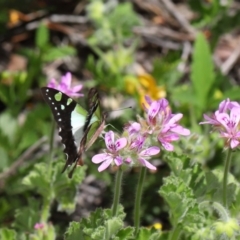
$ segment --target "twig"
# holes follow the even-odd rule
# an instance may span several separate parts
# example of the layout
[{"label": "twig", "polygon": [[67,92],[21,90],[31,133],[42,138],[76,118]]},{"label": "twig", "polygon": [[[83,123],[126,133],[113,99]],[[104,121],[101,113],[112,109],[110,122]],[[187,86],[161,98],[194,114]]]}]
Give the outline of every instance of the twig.
[{"label": "twig", "polygon": [[232,68],[238,59],[239,59],[240,55],[240,44],[233,52],[230,56],[221,66],[221,71],[223,74],[227,74]]},{"label": "twig", "polygon": [[172,2],[171,0],[161,0],[161,1],[164,5],[169,13],[174,17],[185,30],[190,33],[195,35],[196,33],[196,31],[190,24],[186,19],[178,10]]},{"label": "twig", "polygon": [[189,41],[193,41],[195,37],[191,34],[186,33],[182,33],[177,31],[172,30],[172,29],[161,26],[146,26],[144,27],[135,27],[133,30],[134,33],[141,35],[148,36],[152,36],[160,38],[171,38],[172,40],[179,41],[184,41],[182,42]]},{"label": "twig", "polygon": [[15,174],[18,168],[30,157],[32,153],[38,149],[43,143],[47,141],[47,137],[42,137],[42,138],[38,140],[35,144],[28,148],[15,162],[6,170],[0,174],[0,186],[3,186],[6,179],[11,176]]}]

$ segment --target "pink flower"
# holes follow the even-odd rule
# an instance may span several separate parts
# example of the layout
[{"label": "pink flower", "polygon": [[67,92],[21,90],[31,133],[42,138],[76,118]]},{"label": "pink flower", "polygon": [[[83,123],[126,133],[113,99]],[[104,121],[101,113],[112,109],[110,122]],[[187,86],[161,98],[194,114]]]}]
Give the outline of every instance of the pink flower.
[{"label": "pink flower", "polygon": [[179,135],[188,136],[191,132],[187,129],[178,124],[178,121],[184,116],[180,113],[176,114],[172,114],[172,113],[167,100],[163,98],[157,101],[151,101],[147,96],[146,98],[147,102],[149,103],[149,107],[144,106],[147,114],[148,131],[147,132],[153,135],[156,135],[158,140],[167,151],[174,151],[174,146],[170,143],[179,139]]},{"label": "pink flower", "polygon": [[160,151],[160,149],[158,147],[154,146],[141,151],[138,155],[138,159],[141,164],[146,167],[152,170],[156,170],[156,167],[146,160],[153,156],[158,154]]},{"label": "pink flower", "polygon": [[55,79],[51,79],[48,85],[49,88],[53,88],[62,92],[71,97],[81,97],[84,95],[80,93],[77,93],[82,89],[82,85],[78,85],[73,87],[71,87],[72,76],[70,72],[69,72],[65,74],[67,75],[63,75],[59,84]]},{"label": "pink flower", "polygon": [[44,228],[44,224],[42,223],[37,223],[34,225],[34,229],[38,230],[39,229],[43,229]]},{"label": "pink flower", "polygon": [[95,155],[92,159],[92,162],[96,164],[101,163],[103,163],[99,166],[98,171],[100,172],[104,170],[109,167],[110,163],[111,165],[114,161],[116,165],[119,166],[123,163],[123,158],[120,156],[119,151],[124,148],[127,144],[127,139],[125,138],[121,138],[115,141],[114,140],[114,135],[113,131],[110,131],[105,134],[105,143],[107,147],[106,152],[104,153],[99,154]]},{"label": "pink flower", "polygon": [[148,159],[155,155],[157,155],[160,151],[159,147],[153,146],[146,148],[146,142],[145,144],[146,137],[145,137],[140,134],[137,134],[135,135],[130,136],[129,141],[129,149],[127,159],[124,161],[128,164],[132,162],[133,164],[139,165],[139,164],[152,170],[156,170],[156,167],[149,162]]},{"label": "pink flower", "polygon": [[214,130],[219,132],[221,137],[225,139],[226,141],[226,145],[231,148],[233,149],[239,146],[240,144],[240,105],[236,102],[231,101],[228,99],[226,99],[219,104],[219,109],[210,117],[204,114],[204,118],[208,121],[199,123],[202,124],[211,124],[214,128]]},{"label": "pink flower", "polygon": [[220,135],[224,138],[226,139],[227,143],[232,149],[238,147],[240,142],[240,124],[239,126],[240,118],[240,108],[235,107],[230,110],[230,115],[226,113],[220,113],[216,115],[216,117],[220,124],[222,124],[222,127],[220,131]]},{"label": "pink flower", "polygon": [[225,99],[227,100],[223,100],[219,105],[219,109],[210,117],[205,114],[204,115],[205,122],[200,122],[200,124],[210,124],[214,126],[216,128],[220,127],[221,129],[221,124],[217,119],[217,115],[223,113],[225,113],[229,111],[233,108],[236,107],[240,107],[240,106],[237,102],[233,101],[230,101],[230,99]]},{"label": "pink flower", "polygon": [[125,126],[125,130],[127,130],[130,136],[133,134],[139,133],[141,129],[141,125],[139,123],[135,122],[132,122],[130,123]]}]

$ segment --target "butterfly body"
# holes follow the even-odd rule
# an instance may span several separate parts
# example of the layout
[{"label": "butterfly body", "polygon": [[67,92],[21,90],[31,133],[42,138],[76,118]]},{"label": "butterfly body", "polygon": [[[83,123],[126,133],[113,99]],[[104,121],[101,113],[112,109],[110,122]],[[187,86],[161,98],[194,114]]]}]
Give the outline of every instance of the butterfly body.
[{"label": "butterfly body", "polygon": [[63,169],[63,173],[69,165],[75,164],[73,171],[77,165],[83,165],[81,157],[83,152],[95,141],[100,134],[104,127],[105,123],[105,117],[100,117],[99,104],[99,99],[97,91],[94,88],[90,90],[88,96],[89,104],[89,111],[87,111],[83,108],[75,101],[71,98],[65,94],[55,89],[44,87],[41,90],[44,99],[48,104],[52,112],[59,129],[59,135],[61,138],[62,143],[64,147],[64,152],[67,157],[67,161]]}]

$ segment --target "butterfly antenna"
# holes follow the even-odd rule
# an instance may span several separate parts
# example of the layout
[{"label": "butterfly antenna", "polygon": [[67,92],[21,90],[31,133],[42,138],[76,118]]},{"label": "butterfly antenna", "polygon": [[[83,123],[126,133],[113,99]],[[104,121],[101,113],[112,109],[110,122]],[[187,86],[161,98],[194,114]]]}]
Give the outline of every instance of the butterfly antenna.
[{"label": "butterfly antenna", "polygon": [[105,111],[105,113],[108,113],[117,111],[121,111],[126,109],[130,109],[134,108],[131,106],[127,106],[129,107],[126,107],[114,110],[109,111]]}]

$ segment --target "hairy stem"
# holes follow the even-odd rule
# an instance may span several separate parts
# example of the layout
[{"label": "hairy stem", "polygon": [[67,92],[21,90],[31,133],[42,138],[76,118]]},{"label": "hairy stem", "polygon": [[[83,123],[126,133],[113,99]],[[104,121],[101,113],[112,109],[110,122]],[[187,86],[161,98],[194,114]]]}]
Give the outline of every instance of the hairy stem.
[{"label": "hairy stem", "polygon": [[231,163],[232,150],[229,148],[228,150],[226,159],[225,164],[224,170],[223,185],[223,205],[226,209],[227,207],[227,190],[228,174],[230,169]]},{"label": "hairy stem", "polygon": [[116,175],[114,190],[115,192],[114,191],[114,196],[112,210],[112,217],[116,216],[117,212],[120,199],[121,193],[121,187],[122,181],[123,171],[119,168]]},{"label": "hairy stem", "polygon": [[140,224],[140,208],[142,195],[143,191],[143,187],[146,174],[146,170],[148,170],[144,167],[141,167],[141,169],[138,181],[136,193],[134,208],[134,218],[135,234],[135,238],[137,235],[139,230]]}]

